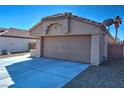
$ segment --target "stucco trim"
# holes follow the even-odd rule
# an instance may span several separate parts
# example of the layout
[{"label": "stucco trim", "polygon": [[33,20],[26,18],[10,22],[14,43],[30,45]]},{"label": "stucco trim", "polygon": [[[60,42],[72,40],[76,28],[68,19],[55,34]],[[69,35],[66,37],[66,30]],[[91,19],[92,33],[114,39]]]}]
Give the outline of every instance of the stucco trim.
[{"label": "stucco trim", "polygon": [[41,21],[36,24],[30,29],[29,28],[29,33],[31,33],[34,29],[38,27],[44,23],[45,22]]},{"label": "stucco trim", "polygon": [[90,61],[92,62],[89,62],[93,65],[99,65],[100,63],[100,39],[99,35],[92,35],[91,38],[91,57]]},{"label": "stucco trim", "polygon": [[45,37],[50,36],[48,37],[55,36],[61,36],[59,37],[64,36],[73,36],[78,35],[78,36],[91,35],[99,35],[99,33],[92,34],[88,33],[90,34],[68,34],[56,35],[50,35],[50,34],[42,36],[43,37]]},{"label": "stucco trim", "polygon": [[6,37],[11,38],[15,38],[28,39],[38,39],[36,38],[24,37],[13,36],[5,35],[1,35],[0,37]]},{"label": "stucco trim", "polygon": [[36,28],[45,22],[53,20],[67,19],[69,19],[67,20],[73,19],[83,22],[90,24],[90,25],[99,26],[101,23],[93,21],[94,20],[91,20],[77,16],[71,14],[73,13],[60,13],[62,14],[58,14],[50,16],[45,17],[39,22],[30,29],[29,30],[30,33]]}]

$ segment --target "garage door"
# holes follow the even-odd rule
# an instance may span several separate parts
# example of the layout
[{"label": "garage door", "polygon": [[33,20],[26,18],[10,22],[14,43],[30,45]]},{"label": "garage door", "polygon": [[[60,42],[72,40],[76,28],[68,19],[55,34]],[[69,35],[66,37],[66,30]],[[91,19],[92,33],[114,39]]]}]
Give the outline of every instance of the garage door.
[{"label": "garage door", "polygon": [[59,59],[70,60],[80,62],[88,63],[90,62],[90,58],[91,44],[91,36],[57,36],[53,37],[49,36],[51,37],[44,37],[43,40],[44,44],[43,42],[43,55],[44,57],[55,58]]}]

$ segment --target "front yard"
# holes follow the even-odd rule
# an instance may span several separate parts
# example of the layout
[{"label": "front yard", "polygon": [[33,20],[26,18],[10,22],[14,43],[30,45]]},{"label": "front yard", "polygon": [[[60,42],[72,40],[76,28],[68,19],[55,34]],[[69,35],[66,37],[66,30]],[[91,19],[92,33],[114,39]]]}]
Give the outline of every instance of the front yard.
[{"label": "front yard", "polygon": [[120,60],[116,60],[118,59],[114,60],[111,60],[107,61],[107,63],[103,65],[97,66],[91,66],[84,71],[80,73],[77,77],[71,80],[72,81],[68,83],[63,87],[68,88],[124,88],[124,59]]},{"label": "front yard", "polygon": [[[21,53],[17,54],[12,54],[10,55],[0,56],[1,60],[0,58],[0,87],[45,87],[63,87],[64,84],[64,88],[124,88],[124,59],[117,60],[112,60],[106,61],[106,63],[102,65],[98,66],[89,66],[88,64],[84,64],[72,62],[65,61],[52,59],[42,58],[27,58],[30,56],[29,53]],[[9,58],[4,58],[6,57],[11,57]]]},{"label": "front yard", "polygon": [[17,56],[13,57],[5,58],[0,59],[0,88],[8,87],[13,88],[57,88],[62,87],[67,83],[81,72],[88,68],[91,65],[87,64],[77,63],[76,62],[60,60],[45,58],[32,58],[28,57],[31,55],[27,54],[22,56]]}]

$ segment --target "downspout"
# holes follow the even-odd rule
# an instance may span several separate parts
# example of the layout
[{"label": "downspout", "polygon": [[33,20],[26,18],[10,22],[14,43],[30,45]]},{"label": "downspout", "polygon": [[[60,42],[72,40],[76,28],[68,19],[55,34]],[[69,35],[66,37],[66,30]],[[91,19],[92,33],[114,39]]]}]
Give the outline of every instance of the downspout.
[{"label": "downspout", "polygon": [[70,26],[72,13],[68,13],[65,17],[66,20],[67,18],[67,27],[65,28],[67,28],[65,32],[63,33],[66,34],[70,33]]},{"label": "downspout", "polygon": [[40,57],[44,57],[43,56],[44,51],[43,53],[44,47],[43,43],[44,45],[43,38],[44,37],[40,36]]},{"label": "downspout", "polygon": [[68,33],[70,33],[70,29],[71,17],[71,13],[68,18]]}]

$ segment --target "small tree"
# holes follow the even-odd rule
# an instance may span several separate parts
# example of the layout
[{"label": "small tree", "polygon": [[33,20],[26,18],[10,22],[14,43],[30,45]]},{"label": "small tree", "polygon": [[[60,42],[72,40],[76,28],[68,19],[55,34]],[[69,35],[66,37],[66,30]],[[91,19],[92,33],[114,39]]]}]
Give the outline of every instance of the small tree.
[{"label": "small tree", "polygon": [[1,54],[3,55],[7,55],[8,54],[7,50],[2,50]]},{"label": "small tree", "polygon": [[114,19],[114,26],[116,30],[115,39],[116,42],[117,40],[118,29],[120,26],[121,23],[122,25],[122,18],[119,17],[121,16],[116,16]]}]

